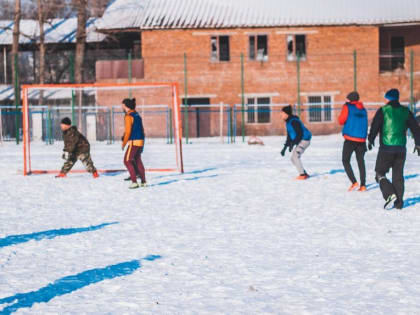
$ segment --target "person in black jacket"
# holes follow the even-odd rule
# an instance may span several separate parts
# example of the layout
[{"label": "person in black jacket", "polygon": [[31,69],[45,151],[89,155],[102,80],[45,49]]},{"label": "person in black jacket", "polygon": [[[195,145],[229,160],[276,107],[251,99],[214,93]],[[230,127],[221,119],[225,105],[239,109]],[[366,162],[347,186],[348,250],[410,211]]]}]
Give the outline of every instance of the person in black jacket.
[{"label": "person in black jacket", "polygon": [[[292,114],[292,108],[290,105],[283,107],[281,113],[281,117],[286,123],[287,135],[287,139],[284,147],[281,152],[281,155],[284,156],[287,148],[289,148],[290,153],[293,149],[291,160],[297,169],[299,173],[297,179],[302,180],[309,178],[309,176],[305,170],[300,159],[305,150],[309,147],[312,135],[310,131],[306,128],[298,117]],[[293,150],[294,146],[296,148]]]},{"label": "person in black jacket", "polygon": [[[404,182],[403,171],[406,158],[406,145],[407,139],[406,135],[407,129],[411,129],[415,142],[415,150],[420,157],[420,128],[417,123],[413,114],[407,107],[402,106],[399,102],[399,91],[396,89],[391,89],[385,94],[385,98],[389,101],[386,105],[380,108],[376,113],[373,120],[368,138],[368,147],[370,151],[373,147],[376,136],[380,133],[380,145],[375,168],[376,174],[376,180],[379,184],[385,203],[384,208],[388,209],[394,200],[393,206],[398,209],[402,209],[404,204],[403,200],[404,190]],[[392,170],[392,183],[387,179],[386,175],[391,168]]]}]

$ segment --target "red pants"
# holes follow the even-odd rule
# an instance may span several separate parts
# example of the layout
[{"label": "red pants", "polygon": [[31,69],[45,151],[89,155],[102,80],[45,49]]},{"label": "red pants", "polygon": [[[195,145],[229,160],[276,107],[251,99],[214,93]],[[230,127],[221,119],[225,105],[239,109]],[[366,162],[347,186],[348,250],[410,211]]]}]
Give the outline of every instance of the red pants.
[{"label": "red pants", "polygon": [[137,182],[137,175],[139,175],[142,183],[146,183],[145,175],[145,171],[144,166],[141,159],[141,154],[143,150],[143,146],[135,146],[131,144],[129,144],[124,157],[124,163],[130,175],[132,182]]}]

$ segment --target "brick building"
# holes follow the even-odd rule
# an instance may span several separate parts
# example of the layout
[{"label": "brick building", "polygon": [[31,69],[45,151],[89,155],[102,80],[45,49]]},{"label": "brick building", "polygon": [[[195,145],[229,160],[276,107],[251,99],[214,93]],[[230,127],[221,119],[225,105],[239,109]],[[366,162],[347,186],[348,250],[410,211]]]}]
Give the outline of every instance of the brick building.
[{"label": "brick building", "polygon": [[[255,1],[185,0],[117,0],[107,10],[98,24],[100,31],[111,36],[137,35],[137,47],[139,59],[135,61],[132,81],[157,82],[179,82],[183,101],[189,104],[227,104],[231,106],[245,104],[245,124],[246,134],[269,135],[281,134],[285,131],[278,114],[280,107],[272,104],[297,104],[295,109],[301,109],[301,116],[315,134],[324,134],[339,131],[336,119],[346,95],[356,87],[365,102],[382,103],[384,91],[392,87],[400,88],[402,101],[414,104],[420,99],[420,2],[410,1],[375,0],[365,1],[326,0],[321,2],[310,0],[300,0],[289,2],[266,0]],[[199,116],[198,108],[196,115],[189,117],[192,134],[206,136],[218,134],[220,125],[217,112]],[[125,61],[97,62],[97,81],[128,81]],[[242,119],[238,118],[238,134]],[[159,103],[158,99],[149,101]]]}]

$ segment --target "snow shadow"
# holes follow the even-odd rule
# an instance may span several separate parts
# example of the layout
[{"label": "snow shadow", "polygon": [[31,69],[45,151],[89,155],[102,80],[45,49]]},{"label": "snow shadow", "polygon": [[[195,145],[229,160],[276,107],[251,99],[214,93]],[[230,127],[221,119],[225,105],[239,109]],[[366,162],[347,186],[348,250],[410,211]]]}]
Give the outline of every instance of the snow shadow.
[{"label": "snow shadow", "polygon": [[199,176],[188,178],[183,178],[170,180],[157,183],[149,185],[149,187],[159,186],[163,186],[183,181],[194,181],[207,178],[212,178],[220,176],[218,175],[211,175],[207,176]]},{"label": "snow shadow", "polygon": [[318,177],[323,176],[329,175],[333,175],[341,173],[345,173],[345,170],[343,169],[333,169],[327,172],[321,173],[315,173],[310,175],[310,178]]},{"label": "snow shadow", "polygon": [[150,255],[138,260],[134,260],[108,266],[104,268],[98,268],[85,271],[77,274],[64,277],[57,280],[38,290],[25,293],[19,293],[13,296],[0,299],[0,305],[6,304],[0,312],[2,314],[10,314],[22,308],[30,308],[36,303],[46,303],[56,297],[64,295],[80,289],[95,283],[101,282],[105,280],[129,275],[141,267],[141,260],[153,261],[162,257],[159,255]]},{"label": "snow shadow", "polygon": [[[366,184],[367,191],[373,190],[379,188],[379,184],[377,183]],[[407,180],[408,180],[419,177],[420,175],[420,174],[412,174],[404,176],[404,179]]]},{"label": "snow shadow", "polygon": [[119,222],[112,222],[110,223],[104,223],[99,225],[81,228],[74,228],[58,229],[39,232],[29,234],[13,235],[5,237],[0,239],[0,248],[3,247],[10,246],[18,244],[27,242],[33,240],[39,241],[45,239],[52,239],[59,236],[65,236],[80,233],[98,230],[110,225],[117,224]]}]

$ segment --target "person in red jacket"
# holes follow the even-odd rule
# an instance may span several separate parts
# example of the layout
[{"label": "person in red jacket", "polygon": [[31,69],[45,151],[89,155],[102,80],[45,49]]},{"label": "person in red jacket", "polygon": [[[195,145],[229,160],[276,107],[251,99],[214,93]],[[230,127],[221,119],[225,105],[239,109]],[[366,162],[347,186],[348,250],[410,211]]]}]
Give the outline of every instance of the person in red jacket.
[{"label": "person in red jacket", "polygon": [[[366,142],[368,127],[368,121],[367,112],[363,105],[360,101],[360,97],[357,91],[353,91],[347,95],[347,101],[343,106],[342,110],[339,117],[339,123],[344,126],[342,130],[342,133],[345,140],[344,142],[342,154],[342,162],[347,175],[351,182],[352,183],[348,190],[351,191],[357,189],[360,191],[366,191],[366,170],[364,156],[367,151]],[[360,175],[360,186],[358,184],[352,169],[350,162],[353,153],[355,151]]]},{"label": "person in red jacket", "polygon": [[125,129],[122,145],[122,151],[128,143],[128,147],[124,157],[124,163],[129,172],[132,183],[129,187],[131,189],[139,188],[139,184],[137,182],[137,177],[141,177],[141,186],[146,187],[145,169],[141,159],[141,155],[143,151],[145,136],[142,119],[136,110],[135,112],[136,103],[135,98],[131,99],[124,99],[122,102],[122,107],[126,114],[124,119],[125,121]]}]

